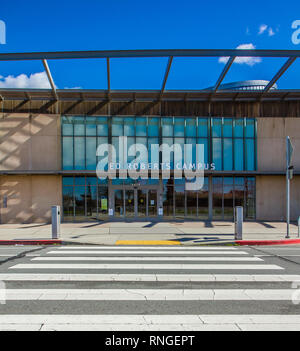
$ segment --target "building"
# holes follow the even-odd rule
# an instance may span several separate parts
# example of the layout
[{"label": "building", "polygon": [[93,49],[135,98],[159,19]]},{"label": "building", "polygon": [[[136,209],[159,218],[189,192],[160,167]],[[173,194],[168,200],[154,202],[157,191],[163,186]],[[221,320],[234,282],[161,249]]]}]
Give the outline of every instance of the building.
[{"label": "building", "polygon": [[[231,56],[215,87],[199,91],[167,91],[165,88],[173,57],[180,54],[178,50],[160,53],[153,51],[145,52],[119,52],[121,57],[128,55],[170,56],[162,88],[158,91],[115,91],[110,88],[109,59],[116,56],[116,52],[70,53],[0,54],[0,60],[31,59],[42,59],[53,90],[24,90],[12,89],[0,90],[0,223],[25,223],[50,221],[51,205],[63,206],[63,221],[102,220],[170,220],[174,219],[203,220],[233,220],[234,206],[244,206],[245,220],[284,220],[286,211],[285,204],[285,174],[286,170],[285,143],[286,136],[290,136],[296,151],[300,146],[300,91],[277,89],[276,82],[299,54],[294,52],[234,50],[207,52],[208,56]],[[176,153],[171,153],[169,179],[163,179],[161,168],[158,179],[152,179],[148,170],[149,179],[98,179],[96,173],[96,168],[101,157],[96,155],[97,146],[105,144],[112,144],[119,150],[119,136],[126,136],[128,145],[141,144],[150,150],[152,145],[192,144],[193,163],[195,159],[195,148],[197,144],[204,145],[204,184],[200,190],[187,190],[186,179],[175,179],[174,173]],[[105,57],[108,64],[108,90],[56,90],[46,59]],[[290,57],[272,81],[249,81],[221,85],[223,80],[235,57],[239,55],[281,57]],[[300,214],[300,153],[295,152],[293,157],[294,177],[291,183],[291,217],[294,221]],[[205,51],[198,50],[195,55],[203,56]],[[158,163],[163,167],[160,153]],[[116,159],[118,163],[120,156],[117,151]]]}]

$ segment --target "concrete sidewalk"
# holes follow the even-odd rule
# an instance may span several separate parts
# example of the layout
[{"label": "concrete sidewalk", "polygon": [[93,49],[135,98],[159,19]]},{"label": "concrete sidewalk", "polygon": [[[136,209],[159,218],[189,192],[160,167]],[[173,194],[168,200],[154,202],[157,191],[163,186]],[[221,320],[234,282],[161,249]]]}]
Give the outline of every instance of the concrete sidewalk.
[{"label": "concrete sidewalk", "polygon": [[[114,245],[124,241],[170,241],[177,242],[184,245],[189,245],[205,243],[228,243],[234,241],[234,224],[231,222],[194,222],[190,221],[180,222],[112,222],[62,223],[61,228],[62,232],[61,239],[66,242],[81,244]],[[12,224],[7,225],[0,225],[0,240],[34,240],[51,239],[51,225],[47,224],[26,224],[22,225]],[[282,222],[246,222],[244,225],[244,240],[279,240],[285,238],[286,228],[286,224]],[[291,224],[291,239],[297,238],[298,234],[298,229],[295,224]]]}]

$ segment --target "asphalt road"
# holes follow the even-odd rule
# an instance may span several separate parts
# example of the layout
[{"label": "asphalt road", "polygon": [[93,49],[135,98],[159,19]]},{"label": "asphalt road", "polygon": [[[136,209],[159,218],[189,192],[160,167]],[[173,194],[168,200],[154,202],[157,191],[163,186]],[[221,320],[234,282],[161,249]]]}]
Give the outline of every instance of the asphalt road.
[{"label": "asphalt road", "polygon": [[83,246],[43,247],[22,247],[0,247],[0,302],[0,330],[179,330],[300,330],[300,272],[300,246],[283,246],[242,248],[221,246],[199,247],[90,247]]}]

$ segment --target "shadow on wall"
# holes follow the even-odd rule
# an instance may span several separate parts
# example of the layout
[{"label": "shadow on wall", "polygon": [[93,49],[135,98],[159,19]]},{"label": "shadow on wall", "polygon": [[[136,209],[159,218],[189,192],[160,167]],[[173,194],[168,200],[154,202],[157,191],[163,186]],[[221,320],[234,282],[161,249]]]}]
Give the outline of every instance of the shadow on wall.
[{"label": "shadow on wall", "polygon": [[[39,171],[55,171],[60,169],[60,132],[58,116],[38,115],[5,114],[0,120],[0,171],[24,172]],[[39,175],[35,176],[31,175],[0,175],[0,217],[1,223],[40,223],[51,222],[51,205],[60,205],[61,201],[61,176]],[[3,208],[3,200],[5,196],[7,199],[7,208]]]}]

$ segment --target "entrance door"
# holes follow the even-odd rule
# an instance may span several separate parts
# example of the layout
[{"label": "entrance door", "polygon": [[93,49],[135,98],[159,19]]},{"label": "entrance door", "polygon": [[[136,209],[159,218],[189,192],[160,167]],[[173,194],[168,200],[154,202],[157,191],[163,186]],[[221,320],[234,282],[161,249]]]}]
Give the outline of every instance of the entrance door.
[{"label": "entrance door", "polygon": [[133,190],[125,190],[125,217],[129,218],[136,217],[136,210],[135,199],[136,201],[135,191]]},{"label": "entrance door", "polygon": [[158,213],[158,208],[157,203],[158,201],[157,190],[151,189],[148,192],[148,216],[151,217],[157,217]]},{"label": "entrance door", "polygon": [[138,218],[157,217],[158,213],[158,189],[145,188],[142,187],[137,189],[128,188],[118,189],[114,189],[114,202],[115,208],[114,213],[116,217],[131,218]]},{"label": "entrance door", "polygon": [[149,191],[142,189],[140,190],[136,190],[137,194],[137,217],[146,217],[147,215],[147,192]]}]

